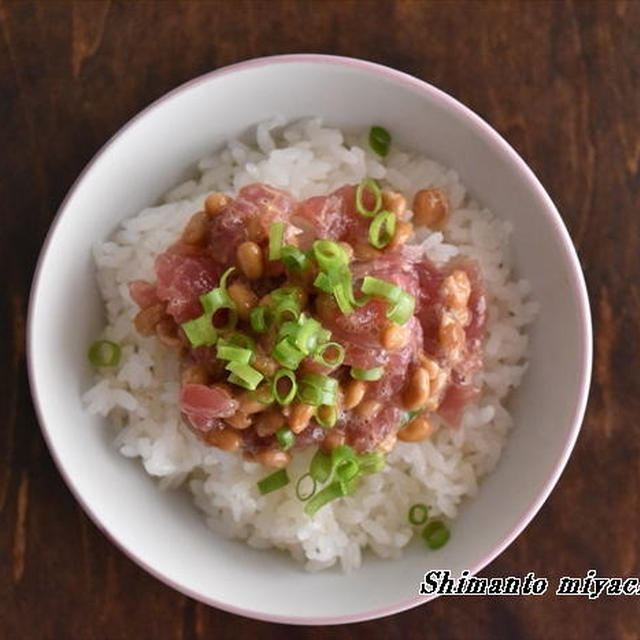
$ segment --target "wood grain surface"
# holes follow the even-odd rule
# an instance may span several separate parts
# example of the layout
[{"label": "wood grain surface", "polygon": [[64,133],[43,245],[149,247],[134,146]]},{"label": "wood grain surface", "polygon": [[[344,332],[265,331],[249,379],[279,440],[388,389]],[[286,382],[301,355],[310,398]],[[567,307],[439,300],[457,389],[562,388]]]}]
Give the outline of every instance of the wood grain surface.
[{"label": "wood grain surface", "polygon": [[589,567],[605,575],[632,576],[640,573],[640,377],[637,373],[640,314],[640,98],[640,2],[483,2],[230,0],[214,2],[0,2],[0,273],[2,277],[0,304],[0,638],[8,640],[122,638],[192,639],[359,638],[640,638],[639,598],[524,598],[449,597],[383,620],[333,628],[296,628],[247,620],[200,604],[157,582],[117,550],[88,520],[63,483],[47,451],[33,411],[26,376],[24,336],[28,294],[36,258],[57,207],[79,172],[103,143],[136,112],[171,88],[201,73],[250,57],[289,52],[320,52],[360,57],[386,64],[433,83],[470,106],[505,136],[534,170],[558,206],[580,253],[590,292],[596,332],[594,379],[586,418],[576,449],[555,491],[526,532],[482,573],[498,576],[534,571],[555,583],[560,575],[583,575]]}]

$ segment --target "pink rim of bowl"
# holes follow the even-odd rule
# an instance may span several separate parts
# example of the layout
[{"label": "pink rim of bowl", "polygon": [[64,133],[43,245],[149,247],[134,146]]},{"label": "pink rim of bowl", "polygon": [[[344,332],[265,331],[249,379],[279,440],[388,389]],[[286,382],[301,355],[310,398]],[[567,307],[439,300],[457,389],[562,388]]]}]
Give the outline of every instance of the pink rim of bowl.
[{"label": "pink rim of bowl", "polygon": [[62,477],[76,499],[100,531],[132,560],[156,578],[179,592],[217,608],[246,617],[277,623],[308,625],[327,625],[351,623],[381,618],[413,608],[434,599],[436,595],[394,603],[386,607],[351,615],[332,617],[297,617],[264,614],[221,602],[176,583],[137,556],[122,544],[115,535],[106,529],[83,498],[80,490],[65,470],[55,449],[34,382],[35,357],[32,349],[34,324],[33,309],[39,283],[41,268],[61,218],[77,187],[98,159],[113,142],[147,114],[185,90],[214,77],[275,63],[311,63],[346,66],[380,74],[409,85],[435,98],[473,123],[491,143],[499,148],[519,170],[521,177],[533,187],[544,205],[539,214],[549,218],[556,234],[561,238],[564,251],[570,262],[572,294],[579,300],[583,358],[580,373],[580,390],[575,399],[571,427],[567,432],[564,446],[555,464],[555,469],[524,516],[490,553],[469,569],[470,575],[474,575],[485,567],[506,549],[525,528],[543,505],[557,482],[567,462],[579,433],[587,404],[592,363],[592,337],[591,316],[585,282],[572,241],[554,204],[532,171],[510,145],[485,121],[464,105],[442,91],[427,83],[402,72],[371,62],[345,57],[315,54],[291,54],[252,59],[221,68],[188,81],[156,100],[131,119],[108,140],[83,170],[72,186],[59,208],[45,240],[37,264],[31,289],[27,327],[27,354],[30,385],[37,415],[47,446]]}]

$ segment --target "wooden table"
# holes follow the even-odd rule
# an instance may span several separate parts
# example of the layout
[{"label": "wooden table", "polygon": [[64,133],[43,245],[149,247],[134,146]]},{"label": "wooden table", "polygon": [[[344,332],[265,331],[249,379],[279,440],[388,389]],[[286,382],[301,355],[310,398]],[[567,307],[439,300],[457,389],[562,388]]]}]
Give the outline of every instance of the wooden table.
[{"label": "wooden table", "polygon": [[605,575],[632,576],[640,571],[640,377],[637,372],[640,313],[640,155],[640,2],[557,2],[501,3],[460,2],[231,0],[220,2],[0,2],[0,180],[1,226],[0,363],[0,638],[176,638],[381,638],[427,637],[460,638],[639,638],[639,598],[510,598],[446,598],[384,620],[322,630],[287,627],[244,619],[199,604],[161,584],[132,563],[96,530],[70,495],[47,452],[32,408],[25,370],[24,328],[29,287],[37,255],[55,211],[78,173],[108,137],[145,105],[175,86],[199,74],[247,58],[279,53],[310,51],[360,57],[387,64],[435,84],[470,106],[506,137],[538,175],[559,208],[581,255],[589,287],[596,329],[594,381],[586,420],[574,453],[555,491],[525,533],[482,573],[491,577],[534,571],[555,583],[562,574],[581,576],[590,567]]}]

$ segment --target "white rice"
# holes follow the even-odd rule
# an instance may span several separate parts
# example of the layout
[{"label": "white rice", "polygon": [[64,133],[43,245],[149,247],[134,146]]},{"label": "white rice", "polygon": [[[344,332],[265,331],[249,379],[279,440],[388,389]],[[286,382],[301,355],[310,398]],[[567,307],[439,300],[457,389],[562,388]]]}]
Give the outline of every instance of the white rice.
[{"label": "white rice", "polygon": [[[495,467],[513,420],[503,404],[511,390],[519,385],[526,368],[527,327],[537,312],[526,281],[513,279],[508,256],[509,226],[468,196],[456,173],[424,157],[393,148],[384,162],[368,151],[363,135],[350,137],[314,118],[288,125],[277,119],[257,126],[253,143],[232,140],[224,149],[198,162],[197,177],[168,192],[164,204],[148,208],[122,224],[110,241],[97,244],[94,250],[100,288],[106,304],[108,323],[103,336],[122,344],[122,358],[117,371],[99,372],[95,385],[83,396],[90,412],[109,417],[116,429],[115,446],[125,457],[139,457],[148,473],[158,478],[162,487],[188,486],[211,529],[222,535],[246,540],[252,547],[286,549],[309,570],[322,570],[339,562],[344,572],[359,567],[365,547],[382,557],[397,557],[414,534],[406,519],[409,506],[419,501],[431,506],[431,515],[454,519],[463,498],[477,493],[479,479]],[[177,238],[192,213],[201,208],[206,194],[213,190],[232,194],[251,182],[265,182],[292,192],[298,199],[329,192],[347,183],[357,183],[368,175],[380,180],[384,185],[403,192],[410,203],[417,189],[439,187],[447,191],[453,209],[449,225],[443,233],[420,229],[415,238],[430,259],[441,265],[454,256],[467,255],[479,262],[489,295],[489,310],[483,372],[477,377],[483,393],[466,411],[460,428],[438,428],[432,439],[421,443],[399,443],[388,457],[388,464],[382,472],[365,478],[356,495],[335,502],[320,510],[312,520],[305,516],[295,493],[295,481],[282,490],[261,497],[255,482],[266,475],[265,468],[242,460],[240,456],[204,446],[182,423],[178,409],[179,363],[175,353],[136,333],[131,322],[138,309],[129,296],[127,282],[136,279],[154,280],[153,259]],[[306,471],[312,450],[296,456],[289,469],[293,479]]]}]

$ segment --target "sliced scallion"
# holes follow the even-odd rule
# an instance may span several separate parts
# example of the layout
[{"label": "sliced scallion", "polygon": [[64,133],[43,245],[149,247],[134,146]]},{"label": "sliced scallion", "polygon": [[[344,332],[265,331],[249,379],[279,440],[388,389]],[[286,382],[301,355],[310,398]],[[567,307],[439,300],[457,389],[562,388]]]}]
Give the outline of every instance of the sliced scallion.
[{"label": "sliced scallion", "polygon": [[330,484],[314,495],[307,503],[304,509],[305,514],[312,517],[321,508],[330,502],[341,497],[348,495],[348,489],[347,484],[337,481]]},{"label": "sliced scallion", "polygon": [[296,329],[294,337],[294,344],[302,351],[307,354],[313,351],[317,345],[318,335],[323,326],[316,320],[305,316],[301,316],[299,324]]},{"label": "sliced scallion", "polygon": [[335,241],[325,239],[315,241],[312,246],[312,250],[319,267],[322,271],[327,272],[339,267],[347,265],[349,261],[346,251]]},{"label": "sliced scallion", "polygon": [[339,385],[338,380],[324,375],[311,373],[303,376],[298,380],[298,397],[301,402],[314,406],[329,405],[335,405],[337,398],[338,387]]},{"label": "sliced scallion", "polygon": [[212,323],[212,316],[206,313],[196,318],[185,322],[180,325],[192,347],[209,346],[215,344],[217,337],[217,332]]},{"label": "sliced scallion", "polygon": [[420,503],[416,503],[410,507],[408,514],[408,519],[411,525],[421,525],[425,524],[428,518],[428,508],[426,504]]},{"label": "sliced scallion", "polygon": [[[274,376],[271,385],[272,393],[275,400],[281,405],[289,405],[293,400],[297,392],[297,383],[295,373],[288,369],[279,369]],[[286,385],[287,389],[286,393],[282,394],[280,391],[281,381]]]},{"label": "sliced scallion", "polygon": [[387,302],[394,303],[398,301],[402,292],[403,292],[402,288],[394,284],[384,280],[370,276],[365,276],[361,288],[363,293],[384,298]]},{"label": "sliced scallion", "polygon": [[337,418],[337,409],[335,405],[323,405],[318,408],[315,418],[319,425],[326,428],[332,428],[336,424]]},{"label": "sliced scallion", "polygon": [[224,368],[231,372],[231,374],[228,379],[232,383],[242,387],[254,391],[264,378],[263,374],[258,371],[249,365],[237,362],[231,362]]},{"label": "sliced scallion", "polygon": [[329,478],[333,469],[331,457],[318,449],[312,458],[309,469],[310,476],[319,483],[325,483]]},{"label": "sliced scallion", "polygon": [[120,360],[121,354],[121,348],[117,343],[107,340],[99,340],[92,343],[88,350],[87,356],[91,364],[96,367],[110,367],[117,366]]},{"label": "sliced scallion", "polygon": [[385,157],[388,153],[391,140],[391,135],[386,129],[380,126],[372,126],[370,129],[368,139],[369,145],[374,152],[381,157]]},{"label": "sliced scallion", "polygon": [[382,249],[387,246],[394,236],[396,225],[396,215],[389,211],[384,210],[377,213],[375,217],[370,224],[368,232],[369,243],[375,248]]},{"label": "sliced scallion", "polygon": [[337,479],[346,482],[350,481],[360,474],[360,467],[356,458],[349,458],[341,461],[335,468],[335,474]]},{"label": "sliced scallion", "polygon": [[250,320],[251,328],[257,333],[264,333],[267,329],[266,308],[262,306],[258,306],[251,310],[250,316]]},{"label": "sliced scallion", "polygon": [[269,237],[268,256],[269,260],[276,260],[281,259],[282,245],[284,234],[284,222],[274,222],[270,224]]},{"label": "sliced scallion", "polygon": [[231,333],[225,334],[224,338],[229,344],[253,351],[255,351],[255,341],[248,335],[244,333],[235,331]]},{"label": "sliced scallion", "polygon": [[373,452],[365,453],[358,456],[358,460],[360,465],[360,472],[367,475],[377,473],[383,469],[385,465],[385,458],[383,453],[379,451],[375,451]]},{"label": "sliced scallion", "polygon": [[401,296],[395,304],[388,309],[386,316],[393,322],[399,325],[405,324],[413,315],[415,308],[415,298],[410,294],[403,291]]},{"label": "sliced scallion", "polygon": [[[370,178],[365,178],[358,186],[356,190],[356,209],[361,216],[368,217],[374,217],[375,215],[380,209],[382,202],[381,190],[376,181]],[[364,198],[367,191],[372,194],[374,201],[373,208],[369,209],[364,205]]]},{"label": "sliced scallion", "polygon": [[249,364],[252,358],[253,354],[252,350],[236,346],[226,341],[220,339],[217,344],[216,357],[223,360],[245,364]]},{"label": "sliced scallion", "polygon": [[433,520],[427,524],[421,534],[427,545],[434,550],[440,548],[446,544],[450,537],[450,532],[448,527],[440,520]]},{"label": "sliced scallion", "polygon": [[353,367],[351,368],[350,373],[351,377],[357,380],[368,381],[375,381],[380,379],[384,373],[384,366],[377,367],[368,369],[364,369]]},{"label": "sliced scallion", "polygon": [[306,355],[306,354],[290,343],[288,339],[283,339],[278,342],[272,351],[272,355],[277,362],[287,369],[296,370]]},{"label": "sliced scallion", "polygon": [[273,395],[271,384],[266,382],[258,387],[251,393],[251,397],[262,404],[269,405],[273,403],[275,399]]},{"label": "sliced scallion", "polygon": [[281,469],[256,482],[260,493],[264,495],[279,489],[289,484],[289,478],[286,469]]},{"label": "sliced scallion", "polygon": [[304,271],[309,265],[309,260],[305,252],[291,245],[285,245],[281,251],[281,259],[286,267],[295,271]]},{"label": "sliced scallion", "polygon": [[[314,495],[316,491],[317,483],[316,479],[308,472],[299,478],[296,484],[296,495],[299,500],[304,501],[308,500]],[[309,485],[309,489],[305,490],[305,484]]]},{"label": "sliced scallion", "polygon": [[336,342],[329,342],[320,346],[316,351],[314,355],[314,360],[326,367],[330,368],[334,368],[342,364],[345,355],[345,351],[343,346]]},{"label": "sliced scallion", "polygon": [[276,439],[277,439],[281,449],[286,451],[292,447],[295,442],[295,435],[290,428],[286,427],[280,427],[275,433]]},{"label": "sliced scallion", "polygon": [[361,287],[362,292],[368,295],[381,297],[389,303],[389,308],[386,314],[389,319],[398,324],[405,324],[413,314],[415,307],[415,298],[410,294],[395,284],[370,276],[365,276]]}]

